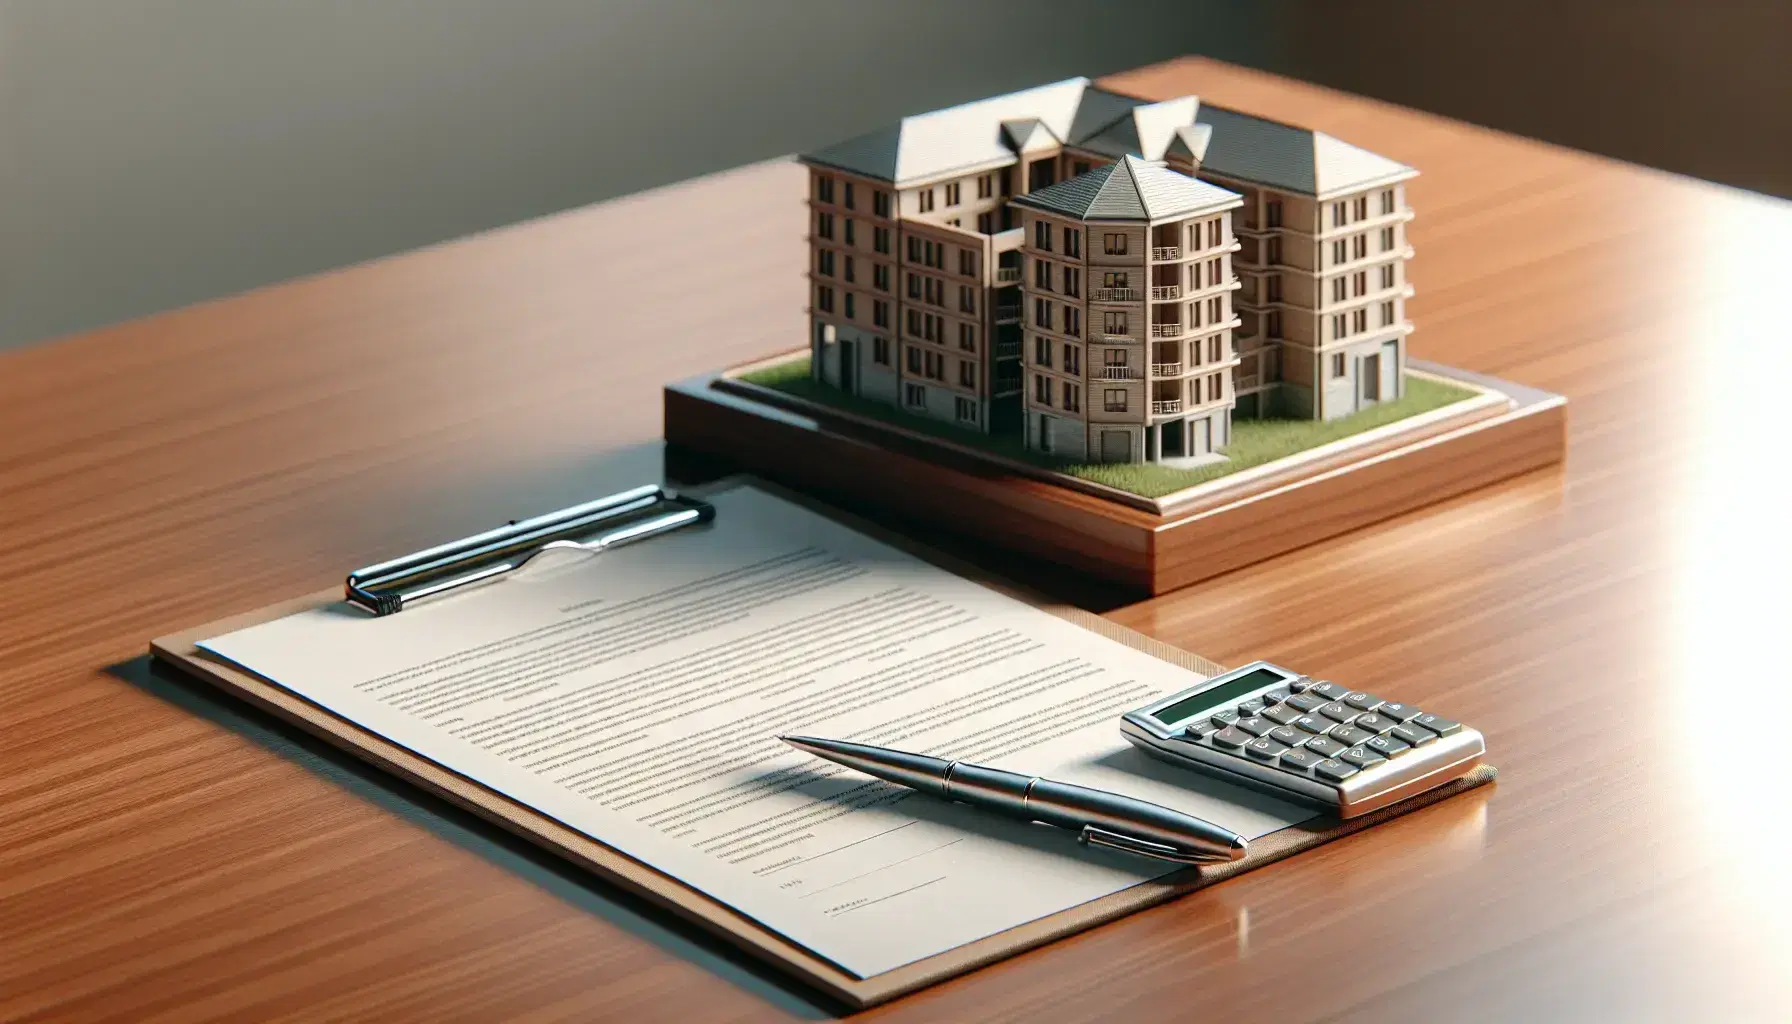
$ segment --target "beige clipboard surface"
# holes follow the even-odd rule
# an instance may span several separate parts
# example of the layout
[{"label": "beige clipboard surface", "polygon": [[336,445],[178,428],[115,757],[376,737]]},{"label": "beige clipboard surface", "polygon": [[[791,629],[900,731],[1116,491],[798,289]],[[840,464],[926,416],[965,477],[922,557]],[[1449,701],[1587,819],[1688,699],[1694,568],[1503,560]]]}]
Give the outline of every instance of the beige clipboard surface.
[{"label": "beige clipboard surface", "polygon": [[[1447,785],[1344,823],[1318,817],[1252,841],[1245,859],[1227,864],[1186,869],[868,978],[856,978],[699,891],[549,817],[447,769],[282,688],[213,657],[196,646],[203,640],[342,599],[334,588],[155,639],[150,652],[160,660],[255,705],[380,768],[397,775],[720,936],[754,956],[859,1009],[888,1000],[1225,879],[1494,780],[1496,771],[1488,764]],[[778,494],[943,567],[1035,605],[1071,623],[1206,676],[1222,670],[1216,664],[1076,608],[1044,602],[959,561],[924,548],[855,518],[755,480],[750,485]]]}]

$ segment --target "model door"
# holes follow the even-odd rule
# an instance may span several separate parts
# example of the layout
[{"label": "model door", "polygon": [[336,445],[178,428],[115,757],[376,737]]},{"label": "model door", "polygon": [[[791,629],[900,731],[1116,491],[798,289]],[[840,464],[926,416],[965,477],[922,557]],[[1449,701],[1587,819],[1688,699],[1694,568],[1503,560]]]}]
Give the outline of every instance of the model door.
[{"label": "model door", "polygon": [[1400,393],[1398,385],[1398,346],[1396,341],[1387,341],[1382,344],[1380,356],[1380,393],[1384,399],[1395,399]]},{"label": "model door", "polygon": [[1101,435],[1102,439],[1102,456],[1105,462],[1131,462],[1131,434],[1127,431],[1103,431]]},{"label": "model door", "polygon": [[1380,355],[1370,355],[1362,358],[1359,376],[1362,403],[1371,403],[1379,400],[1380,392]]},{"label": "model door", "polygon": [[849,394],[857,394],[857,364],[856,341],[842,339],[838,344],[839,374],[839,388]]},{"label": "model door", "polygon": [[1212,451],[1212,422],[1206,418],[1193,423],[1194,434],[1193,455],[1204,455]]}]

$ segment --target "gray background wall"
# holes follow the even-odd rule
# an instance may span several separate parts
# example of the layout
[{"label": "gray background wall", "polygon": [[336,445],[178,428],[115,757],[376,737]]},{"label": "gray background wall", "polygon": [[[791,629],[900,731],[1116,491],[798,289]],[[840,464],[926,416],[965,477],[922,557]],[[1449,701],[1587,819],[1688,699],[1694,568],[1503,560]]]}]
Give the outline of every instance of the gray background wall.
[{"label": "gray background wall", "polygon": [[1775,40],[1792,34],[1783,4],[1520,3],[1463,5],[1397,1],[1245,4],[1223,0],[831,0],[0,0],[0,347],[55,336],[421,245],[826,142],[907,112],[1074,74],[1094,75],[1194,52],[1319,80],[1486,123],[1751,187],[1792,192],[1792,91]]}]

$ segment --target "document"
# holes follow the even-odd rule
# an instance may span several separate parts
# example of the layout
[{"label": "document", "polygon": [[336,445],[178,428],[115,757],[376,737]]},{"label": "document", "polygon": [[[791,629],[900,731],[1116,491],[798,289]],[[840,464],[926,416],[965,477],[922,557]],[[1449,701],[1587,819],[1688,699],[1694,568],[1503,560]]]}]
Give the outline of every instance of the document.
[{"label": "document", "polygon": [[941,569],[761,490],[740,486],[714,494],[715,521],[592,556],[547,554],[559,562],[381,619],[335,604],[204,641],[202,648],[688,884],[860,978],[874,975],[1131,886],[1176,866],[1078,844],[1068,831],[1008,820],[881,782],[792,750],[776,737],[797,732],[890,746],[1124,792],[1197,815],[1254,839],[1316,812],[1144,757],[1120,738],[1119,715],[1200,677]]}]

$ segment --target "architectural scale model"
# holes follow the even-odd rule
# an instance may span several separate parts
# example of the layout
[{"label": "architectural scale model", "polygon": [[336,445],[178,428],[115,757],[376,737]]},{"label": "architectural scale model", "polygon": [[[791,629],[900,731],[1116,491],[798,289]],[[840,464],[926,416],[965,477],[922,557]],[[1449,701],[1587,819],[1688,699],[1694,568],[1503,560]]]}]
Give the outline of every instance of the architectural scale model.
[{"label": "architectural scale model", "polygon": [[1155,103],[1107,91],[1078,78],[919,115],[802,157],[810,172],[811,374],[836,389],[986,433],[1023,438],[1028,448],[1078,462],[1161,462],[1191,465],[1223,458],[1233,416],[1334,420],[1405,393],[1408,208],[1404,185],[1416,170],[1324,134],[1209,105],[1189,96]]}]

